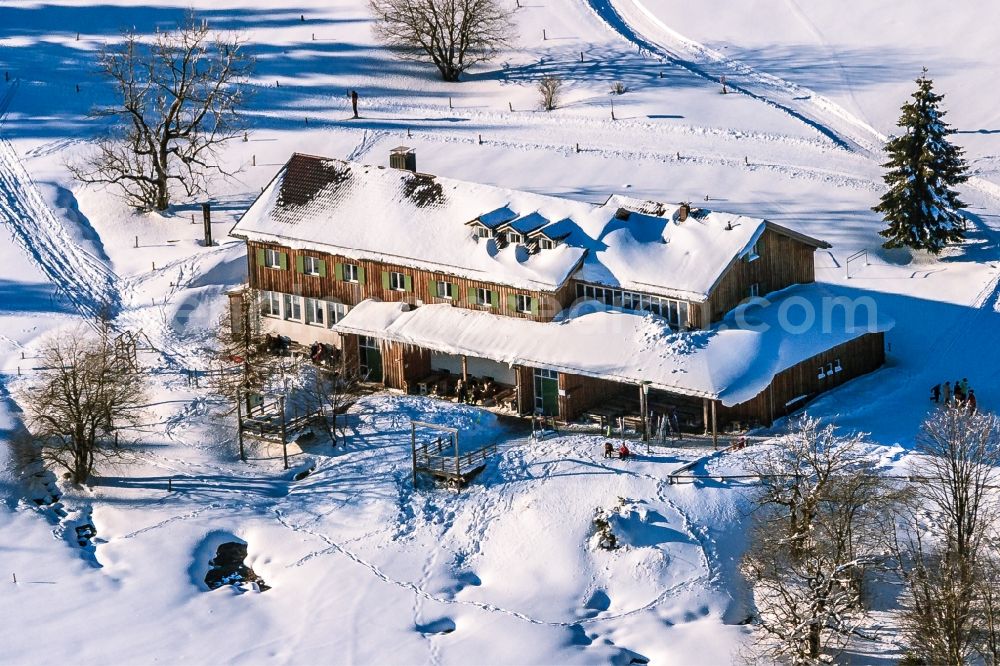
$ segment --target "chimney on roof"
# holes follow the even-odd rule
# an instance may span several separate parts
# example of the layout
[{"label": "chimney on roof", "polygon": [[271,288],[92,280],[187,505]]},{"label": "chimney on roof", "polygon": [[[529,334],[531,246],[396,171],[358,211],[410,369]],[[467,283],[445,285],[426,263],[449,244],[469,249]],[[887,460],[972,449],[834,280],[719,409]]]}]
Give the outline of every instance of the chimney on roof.
[{"label": "chimney on roof", "polygon": [[690,202],[684,202],[680,204],[678,211],[678,222],[684,222],[688,217],[690,213],[691,207]]},{"label": "chimney on roof", "polygon": [[407,170],[412,172],[416,172],[416,154],[414,149],[404,146],[400,146],[390,150],[389,163],[390,167],[398,169]]}]

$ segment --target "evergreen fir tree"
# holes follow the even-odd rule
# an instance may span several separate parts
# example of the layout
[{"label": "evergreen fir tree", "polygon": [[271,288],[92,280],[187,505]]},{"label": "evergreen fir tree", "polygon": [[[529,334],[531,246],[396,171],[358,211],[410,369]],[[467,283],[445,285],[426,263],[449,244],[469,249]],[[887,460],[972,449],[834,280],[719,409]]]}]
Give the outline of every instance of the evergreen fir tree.
[{"label": "evergreen fir tree", "polygon": [[892,159],[883,165],[887,170],[883,179],[890,188],[873,210],[882,214],[888,227],[879,234],[888,239],[882,247],[893,248],[905,246],[938,254],[947,243],[963,241],[964,237],[964,220],[958,212],[965,204],[959,200],[957,192],[949,188],[967,180],[963,150],[951,144],[946,137],[955,132],[942,119],[946,112],[938,107],[944,96],[934,93],[932,80],[927,77],[925,68],[910,102],[904,104],[898,126],[906,129],[902,135],[890,138],[885,149]]}]

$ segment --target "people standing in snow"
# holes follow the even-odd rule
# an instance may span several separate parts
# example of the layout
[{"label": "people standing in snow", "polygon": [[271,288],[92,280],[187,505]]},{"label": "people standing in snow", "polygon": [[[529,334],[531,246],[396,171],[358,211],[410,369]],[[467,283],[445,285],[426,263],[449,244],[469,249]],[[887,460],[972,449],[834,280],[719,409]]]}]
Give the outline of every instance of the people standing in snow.
[{"label": "people standing in snow", "polygon": [[937,384],[931,387],[931,400],[936,403],[940,403],[942,388],[941,384]]},{"label": "people standing in snow", "polygon": [[952,392],[951,383],[948,381],[946,381],[943,386],[943,401],[945,405],[951,405],[952,399]]},{"label": "people standing in snow", "polygon": [[351,90],[349,95],[351,100],[353,113],[353,118],[355,119],[359,118],[358,107],[358,102],[359,96],[356,90]]},{"label": "people standing in snow", "polygon": [[464,380],[460,378],[461,379],[457,379],[456,388],[457,403],[463,403],[466,401],[466,397],[467,391]]},{"label": "people standing in snow", "polygon": [[631,454],[629,449],[623,441],[619,448],[619,458],[623,460],[627,460]]},{"label": "people standing in snow", "polygon": [[957,405],[960,404],[964,401],[964,395],[961,381],[956,380],[954,384],[954,398]]},{"label": "people standing in snow", "polygon": [[961,382],[961,386],[963,398],[964,399],[968,397],[970,389],[970,386],[967,378],[963,378]]},{"label": "people standing in snow", "polygon": [[676,438],[679,440],[683,438],[682,435],[679,424],[679,419],[676,406],[671,406],[669,413],[669,418],[672,431],[676,434]]},{"label": "people standing in snow", "polygon": [[974,390],[970,389],[968,394],[967,405],[968,412],[970,415],[976,413],[977,409],[977,402]]},{"label": "people standing in snow", "polygon": [[614,449],[613,444],[609,441],[604,442],[604,458],[612,458],[614,454]]}]

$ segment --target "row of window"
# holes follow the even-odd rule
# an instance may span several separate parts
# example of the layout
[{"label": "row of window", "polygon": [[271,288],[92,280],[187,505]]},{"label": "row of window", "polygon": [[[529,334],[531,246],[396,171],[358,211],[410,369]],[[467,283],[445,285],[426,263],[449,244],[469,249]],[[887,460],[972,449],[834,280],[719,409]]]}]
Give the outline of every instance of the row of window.
[{"label": "row of window", "polygon": [[674,328],[680,328],[686,326],[688,322],[688,302],[616,289],[599,287],[577,283],[577,297],[596,300],[609,306],[635,312],[649,312],[660,316],[667,320]]},{"label": "row of window", "polygon": [[[402,272],[391,271],[383,271],[381,275],[383,288],[390,291],[413,292],[412,277]],[[499,292],[486,288],[469,288],[468,301],[479,306],[498,308],[499,304]],[[338,263],[334,265],[336,280],[354,283],[364,283],[364,269],[356,264]],[[538,299],[524,294],[510,295],[508,305],[509,309],[526,314],[538,315]],[[297,269],[303,274],[326,277],[326,265],[324,260],[308,256],[298,256],[297,261]],[[429,286],[431,297],[458,301],[458,285],[444,280],[433,280]],[[262,265],[269,268],[283,269],[287,267],[287,254],[276,249],[265,249],[260,251]],[[288,310],[279,312],[280,308],[276,307],[264,314],[270,316],[301,321],[301,316],[288,316],[287,312],[294,312],[294,308],[302,306],[290,302]],[[283,295],[287,298],[300,298],[289,295]],[[263,292],[269,294],[278,294],[278,292]],[[321,321],[306,323],[323,323]]]},{"label": "row of window", "polygon": [[[514,230],[510,230],[504,233],[507,244],[511,245],[526,244],[529,239],[523,234]],[[546,238],[537,238],[538,248],[542,250],[553,249],[558,243]],[[476,226],[476,234],[479,238],[488,239],[493,237],[493,232],[485,226]]]},{"label": "row of window", "polygon": [[349,310],[349,306],[343,303],[311,298],[271,291],[260,291],[261,312],[263,316],[330,328],[341,320]]}]

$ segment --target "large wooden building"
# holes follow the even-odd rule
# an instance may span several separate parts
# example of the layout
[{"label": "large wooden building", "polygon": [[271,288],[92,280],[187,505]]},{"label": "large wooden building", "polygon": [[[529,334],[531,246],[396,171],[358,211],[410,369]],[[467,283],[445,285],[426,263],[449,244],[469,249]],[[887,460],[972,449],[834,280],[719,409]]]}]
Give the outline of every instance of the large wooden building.
[{"label": "large wooden building", "polygon": [[[417,174],[413,152],[397,148],[392,158],[401,168],[388,168],[294,154],[231,232],[247,242],[249,286],[259,293],[264,328],[304,344],[316,341],[336,345],[373,382],[408,392],[449,392],[461,377],[466,386],[477,380],[518,413],[543,413],[568,421],[618,395],[634,396],[654,408],[677,407],[689,428],[772,422],[822,392],[883,364],[886,325],[868,306],[860,323],[856,304],[829,286],[815,285],[814,252],[826,243],[762,219],[615,196],[600,205]],[[788,321],[793,309],[801,309],[807,322]]]}]

